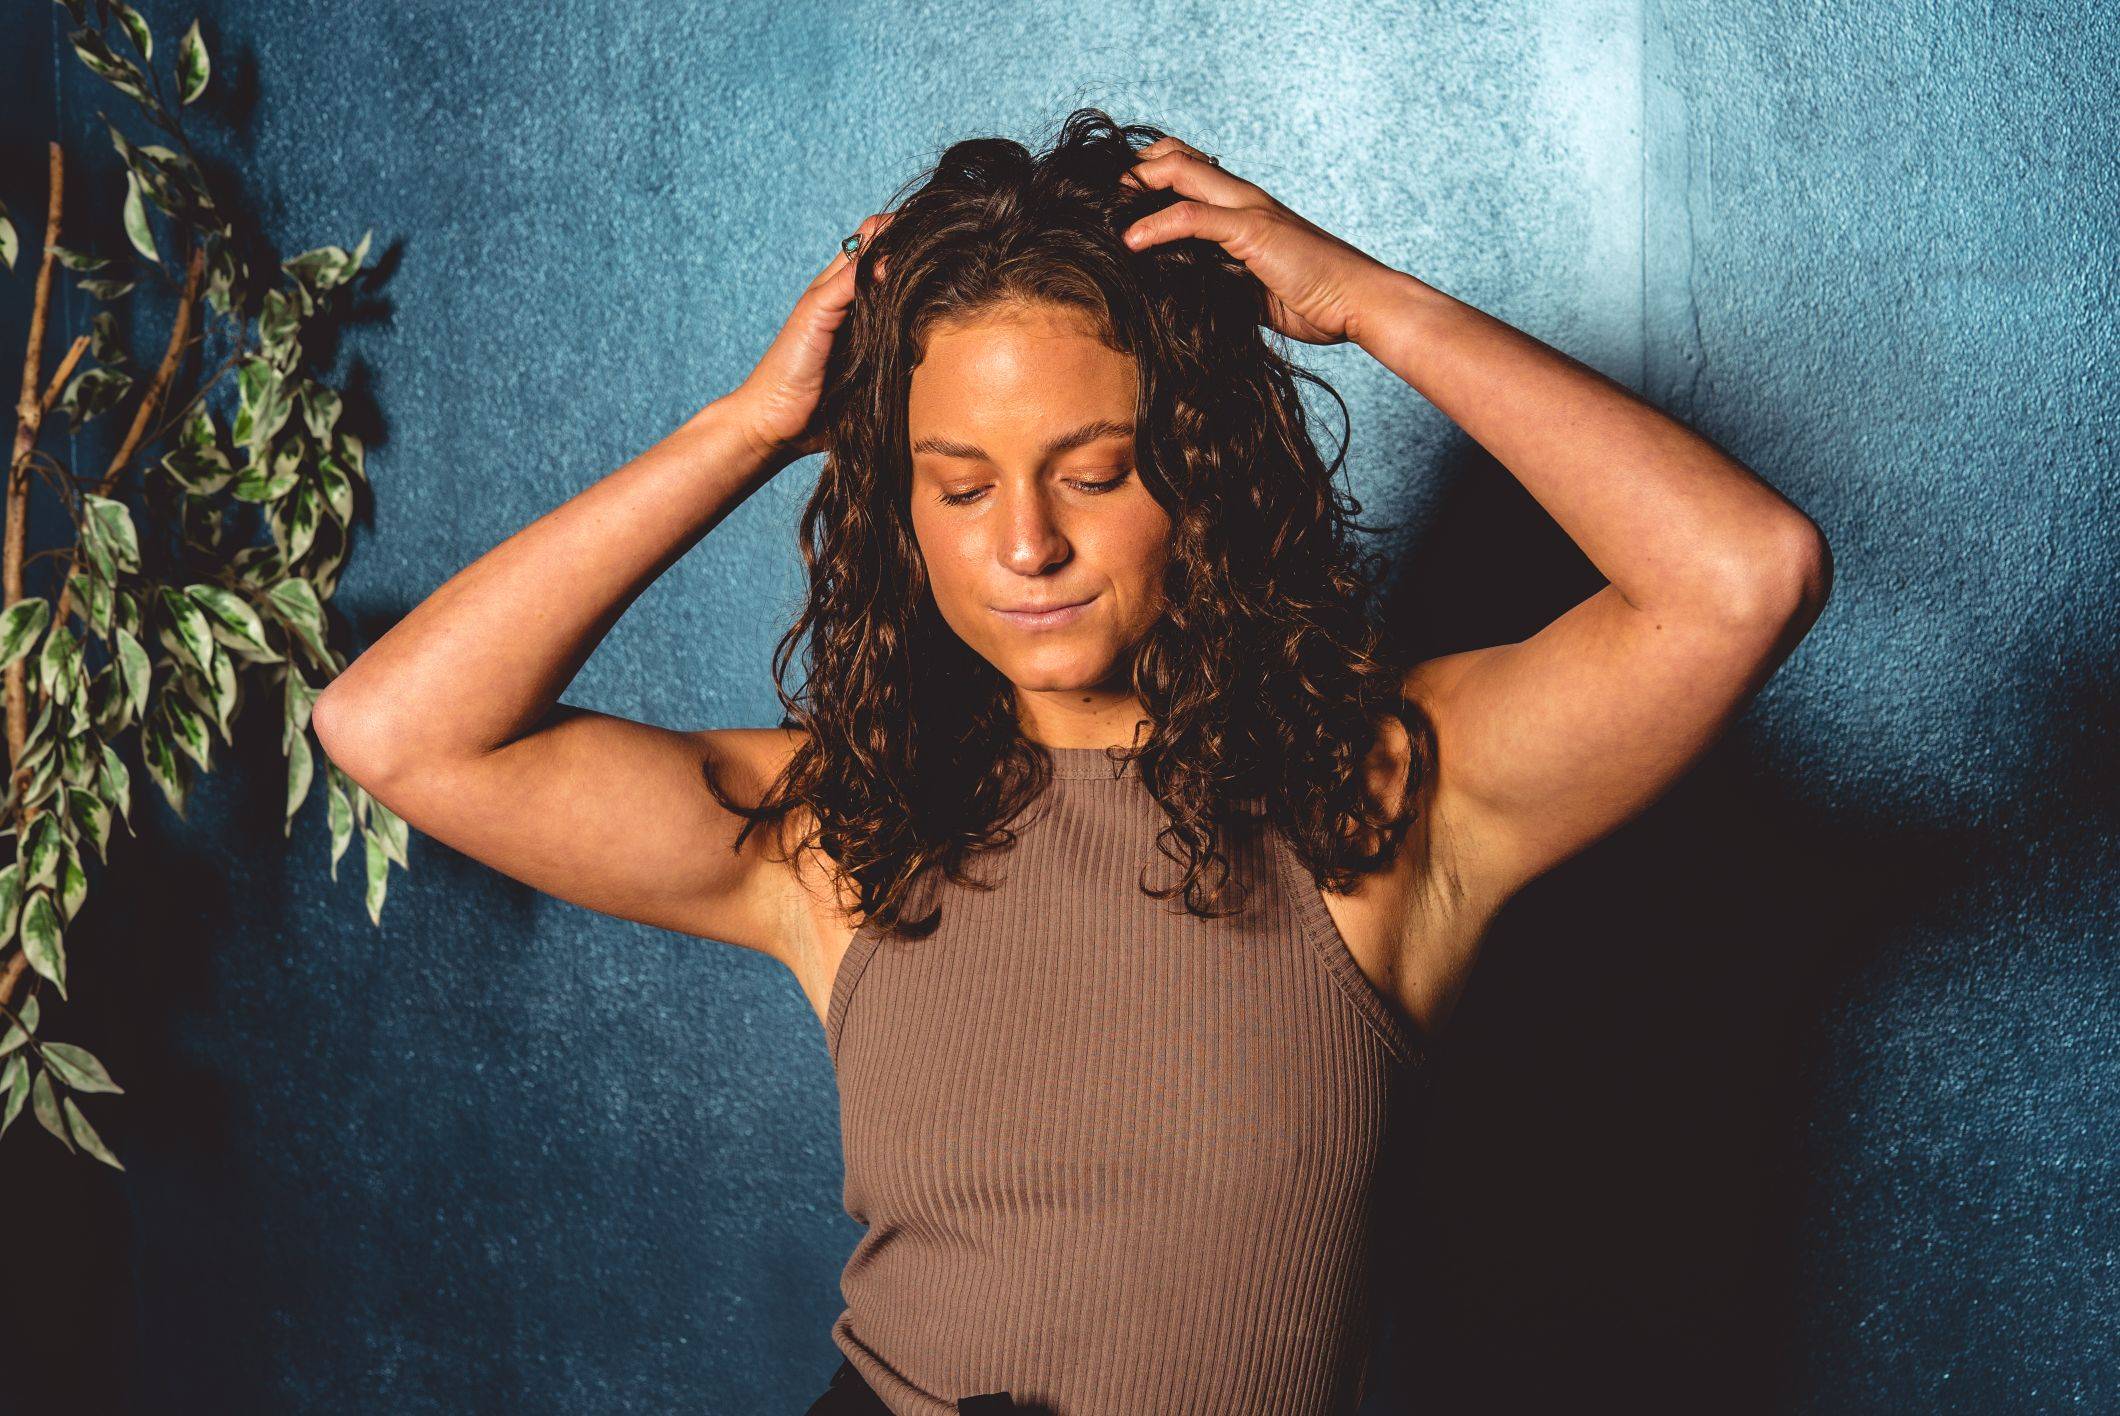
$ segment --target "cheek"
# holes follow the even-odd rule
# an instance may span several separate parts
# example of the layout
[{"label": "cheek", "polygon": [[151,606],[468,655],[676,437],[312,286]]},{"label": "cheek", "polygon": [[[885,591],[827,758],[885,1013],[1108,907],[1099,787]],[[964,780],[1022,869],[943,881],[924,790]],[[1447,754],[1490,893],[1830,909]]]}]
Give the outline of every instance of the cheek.
[{"label": "cheek", "polygon": [[975,567],[977,552],[966,537],[951,535],[946,526],[923,525],[917,515],[912,526],[931,594],[939,607],[948,608],[964,601],[978,591]]},{"label": "cheek", "polygon": [[1130,522],[1109,544],[1110,564],[1125,568],[1114,579],[1123,579],[1131,598],[1142,613],[1150,613],[1160,606],[1165,571],[1170,552],[1168,523],[1158,516],[1145,516]]}]

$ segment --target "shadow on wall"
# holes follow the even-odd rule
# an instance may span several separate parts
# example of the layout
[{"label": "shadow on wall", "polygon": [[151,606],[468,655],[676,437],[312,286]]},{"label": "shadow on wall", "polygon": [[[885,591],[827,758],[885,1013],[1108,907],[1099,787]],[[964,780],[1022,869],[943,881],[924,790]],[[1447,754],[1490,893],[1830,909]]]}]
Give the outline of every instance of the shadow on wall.
[{"label": "shadow on wall", "polygon": [[[1809,1023],[1866,938],[1904,904],[1946,888],[1934,842],[1882,845],[1830,841],[1780,783],[1755,772],[1742,719],[1682,781],[1633,823],[1531,884],[1498,917],[1461,1005],[1435,1045],[1434,1086],[1416,1121],[1415,1165],[1395,1183],[1394,1222],[1380,1252],[1384,1331],[1366,1412],[1571,1410],[1591,1395],[1619,1398],[1636,1410],[1709,1404],[1719,1411],[1776,1410],[1777,1373],[1793,1343],[1794,1178],[1805,1170],[1800,1149]],[[1606,582],[1520,484],[1476,445],[1462,443],[1438,472],[1445,493],[1417,543],[1388,546],[1400,574],[1386,615],[1409,658],[1523,639]]]}]

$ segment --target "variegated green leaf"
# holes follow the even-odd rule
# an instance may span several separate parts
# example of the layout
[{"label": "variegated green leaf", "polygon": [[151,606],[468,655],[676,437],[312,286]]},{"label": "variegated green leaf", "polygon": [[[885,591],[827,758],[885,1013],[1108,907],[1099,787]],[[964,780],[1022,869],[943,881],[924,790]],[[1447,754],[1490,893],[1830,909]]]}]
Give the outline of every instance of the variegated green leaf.
[{"label": "variegated green leaf", "polygon": [[127,194],[122,207],[122,223],[127,236],[137,251],[159,265],[161,260],[153,238],[142,198],[142,188],[138,175],[129,170],[127,174]]},{"label": "variegated green leaf", "polygon": [[68,576],[67,583],[72,605],[90,632],[101,637],[108,637],[113,601],[113,589],[92,556],[88,565]]},{"label": "variegated green leaf", "polygon": [[83,497],[85,518],[93,527],[93,533],[100,542],[109,549],[118,567],[127,571],[138,572],[141,566],[139,538],[129,508],[121,501],[93,494],[88,494]]},{"label": "variegated green leaf", "polygon": [[75,820],[81,830],[94,845],[99,859],[107,860],[107,848],[111,819],[110,807],[98,793],[78,787],[68,787],[67,792],[69,805]]},{"label": "variegated green leaf", "polygon": [[291,576],[273,585],[267,592],[268,601],[284,621],[319,658],[329,658],[322,605],[313,586],[300,576]]},{"label": "variegated green leaf", "polygon": [[62,766],[61,779],[70,786],[91,787],[97,783],[99,761],[94,740],[90,738],[70,737],[61,746]]},{"label": "variegated green leaf", "polygon": [[288,757],[288,773],[283,836],[291,836],[293,818],[306,799],[313,781],[314,763],[306,733],[296,733]]},{"label": "variegated green leaf", "polygon": [[50,701],[46,700],[42,708],[28,730],[27,741],[32,745],[25,757],[25,761],[37,756],[36,745],[41,743],[49,745],[50,739],[47,732],[54,714],[54,708]]},{"label": "variegated green leaf", "polygon": [[182,694],[164,690],[161,700],[172,742],[205,771],[212,771],[211,748],[205,718],[185,700]]},{"label": "variegated green leaf", "polygon": [[124,679],[131,717],[138,719],[144,712],[152,681],[151,661],[144,647],[133,632],[121,628],[116,634],[114,641],[117,647],[117,661]]},{"label": "variegated green leaf", "polygon": [[14,1051],[36,1032],[40,1011],[37,997],[33,994],[16,1012],[16,1020],[10,1021],[4,1036],[0,1036],[0,1056],[4,1056]]},{"label": "variegated green leaf", "polygon": [[350,549],[349,533],[337,522],[327,518],[319,523],[318,543],[323,549],[313,549],[303,569],[322,599],[328,600],[335,594],[339,575]]},{"label": "variegated green leaf", "polygon": [[77,1091],[122,1094],[124,1089],[114,1082],[103,1063],[86,1049],[73,1044],[46,1041],[41,1044],[41,1052],[46,1065],[70,1088]]},{"label": "variegated green leaf", "polygon": [[58,1108],[57,1100],[47,1072],[39,1069],[32,1087],[32,1108],[39,1122],[65,1145],[70,1152],[74,1149],[74,1142],[65,1127]]},{"label": "variegated green leaf", "polygon": [[207,49],[200,34],[199,23],[196,17],[181,39],[177,65],[177,80],[180,105],[188,105],[197,99],[204,91],[209,79],[210,65]]},{"label": "variegated green leaf", "polygon": [[78,655],[78,643],[70,628],[64,624],[55,624],[50,628],[37,662],[37,681],[47,689],[55,702],[65,705],[73,685],[73,667]]},{"label": "variegated green leaf", "polygon": [[239,407],[232,435],[238,445],[256,453],[265,449],[284,424],[292,409],[292,396],[284,386],[282,371],[266,359],[253,356],[242,361],[238,368]]},{"label": "variegated green leaf", "polygon": [[387,888],[389,860],[382,845],[373,832],[363,831],[366,863],[366,905],[372,924],[379,925]]},{"label": "variegated green leaf", "polygon": [[137,285],[136,281],[109,279],[91,279],[78,282],[78,289],[94,298],[107,301],[116,299],[130,292]]},{"label": "variegated green leaf", "polygon": [[62,926],[49,891],[37,889],[28,894],[22,918],[21,938],[24,954],[31,967],[57,987],[63,1000],[67,997]]},{"label": "variegated green leaf", "polygon": [[305,289],[323,292],[348,281],[360,267],[372,238],[372,232],[365,234],[355,252],[350,253],[336,246],[327,246],[305,252],[283,263],[283,268],[293,274]]},{"label": "variegated green leaf", "polygon": [[94,676],[91,686],[94,735],[103,738],[116,738],[126,725],[124,721],[126,702],[122,673],[113,660],[105,664]]},{"label": "variegated green leaf", "polygon": [[122,338],[118,332],[115,311],[105,310],[94,315],[91,320],[90,354],[98,363],[106,365],[121,365],[129,361],[129,355]]},{"label": "variegated green leaf", "polygon": [[94,724],[88,700],[88,686],[82,659],[77,654],[74,665],[75,686],[69,697],[68,709],[69,717],[66,731],[69,737],[79,737],[94,731]]},{"label": "variegated green leaf", "polygon": [[4,1135],[19,1114],[30,1091],[26,1055],[15,1055],[0,1070],[0,1092],[5,1092],[4,1101],[0,1101],[0,1137]]},{"label": "variegated green leaf", "polygon": [[300,560],[310,549],[316,536],[323,509],[322,502],[314,486],[305,484],[298,488],[286,505],[282,542],[285,546],[287,559],[291,562]]},{"label": "variegated green leaf", "polygon": [[38,596],[29,596],[11,603],[0,616],[0,668],[13,663],[34,647],[51,621],[52,603]]},{"label": "variegated green leaf", "polygon": [[206,672],[212,662],[213,638],[205,613],[194,600],[173,587],[161,586],[157,591],[159,601],[168,617],[170,625],[194,667]]},{"label": "variegated green leaf", "polygon": [[323,489],[327,505],[332,515],[342,527],[350,525],[355,511],[355,496],[352,478],[344,463],[335,455],[327,453],[320,457],[318,463],[319,482]]},{"label": "variegated green leaf", "polygon": [[212,692],[210,710],[223,740],[232,745],[233,719],[240,705],[240,685],[228,650],[217,641],[213,649],[209,676]]},{"label": "variegated green leaf", "polygon": [[120,814],[125,821],[129,832],[133,834],[129,814],[131,790],[129,770],[115,749],[107,742],[100,745],[102,762],[100,774],[101,791],[107,801],[115,803]]},{"label": "variegated green leaf", "polygon": [[368,827],[378,837],[389,859],[401,867],[409,868],[407,853],[408,829],[404,820],[371,794],[369,798]]},{"label": "variegated green leaf", "polygon": [[213,634],[224,643],[263,652],[277,659],[267,638],[262,619],[242,596],[224,587],[203,582],[186,585],[185,592],[207,612]]},{"label": "variegated green leaf", "polygon": [[66,1097],[62,1103],[67,1122],[74,1136],[86,1152],[121,1172],[125,1168],[103,1142],[82,1113],[72,1097]]},{"label": "variegated green leaf", "polygon": [[57,243],[51,243],[48,248],[57,261],[72,271],[88,273],[103,269],[111,263],[110,258],[82,251]]},{"label": "variegated green leaf", "polygon": [[124,94],[142,103],[150,103],[152,99],[143,74],[129,61],[113,53],[97,31],[83,27],[75,30],[68,36],[73,48],[86,67]]},{"label": "variegated green leaf", "polygon": [[143,60],[151,61],[153,46],[152,37],[146,20],[124,0],[110,0],[110,8],[117,13],[122,28]]},{"label": "variegated green leaf", "polygon": [[54,814],[46,812],[37,816],[29,825],[18,850],[18,863],[22,871],[21,888],[27,891],[52,884],[57,879],[61,847],[59,822]]},{"label": "variegated green leaf", "polygon": [[325,385],[312,381],[305,381],[302,391],[304,422],[311,436],[321,445],[328,445],[331,432],[342,413],[343,403],[337,392]]},{"label": "variegated green leaf", "polygon": [[258,324],[260,343],[268,353],[275,356],[299,332],[301,311],[287,291],[276,289],[267,293],[262,304]]},{"label": "variegated green leaf", "polygon": [[352,805],[340,781],[340,775],[334,766],[327,770],[327,809],[330,838],[330,876],[336,881],[336,867],[350,842],[354,827]]},{"label": "variegated green leaf", "polygon": [[366,481],[364,459],[364,445],[361,439],[341,428],[336,433],[338,456],[348,472],[357,479]]},{"label": "variegated green leaf", "polygon": [[158,463],[190,491],[202,494],[218,492],[229,483],[233,474],[230,462],[222,447],[209,411],[202,405],[186,423],[180,442]]},{"label": "variegated green leaf", "polygon": [[300,735],[310,724],[315,703],[322,690],[311,686],[306,677],[293,665],[289,663],[283,684],[282,751],[288,750],[294,737]]},{"label": "variegated green leaf", "polygon": [[150,722],[141,731],[142,760],[152,782],[160,789],[171,808],[180,818],[184,818],[187,789],[181,760],[167,731],[158,724]]},{"label": "variegated green leaf", "polygon": [[21,801],[25,807],[35,806],[40,808],[47,801],[57,781],[59,764],[57,754],[48,752],[41,756],[22,788]]},{"label": "variegated green leaf", "polygon": [[[65,414],[75,428],[82,427],[123,401],[135,383],[133,376],[120,368],[93,367],[78,374],[68,383],[53,407]],[[84,289],[91,283],[83,282]]]},{"label": "variegated green leaf", "polygon": [[266,454],[262,447],[254,448],[257,453],[236,477],[229,489],[230,495],[240,500],[259,503],[274,503],[298,486],[304,453],[298,442],[291,441]]},{"label": "variegated green leaf", "polygon": [[70,925],[87,899],[88,881],[74,849],[69,848],[65,853],[59,880],[57,901],[61,918],[62,928]]}]

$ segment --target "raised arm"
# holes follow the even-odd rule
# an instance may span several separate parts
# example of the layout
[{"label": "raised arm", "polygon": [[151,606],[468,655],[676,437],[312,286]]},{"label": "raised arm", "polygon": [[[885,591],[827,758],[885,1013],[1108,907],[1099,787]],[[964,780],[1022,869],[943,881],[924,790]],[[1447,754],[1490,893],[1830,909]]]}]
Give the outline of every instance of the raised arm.
[{"label": "raised arm", "polygon": [[794,873],[776,859],[778,842],[762,827],[734,851],[743,818],[719,805],[702,776],[709,755],[734,799],[755,802],[798,743],[794,730],[754,728],[676,731],[561,703],[558,697],[622,613],[649,584],[783,466],[822,445],[815,421],[826,353],[855,293],[851,263],[838,255],[806,290],[771,348],[741,388],[710,404],[650,449],[512,535],[441,585],[354,661],[318,698],[311,721],[332,761],[415,828],[540,891],[606,913],[762,951],[803,975],[812,950]]},{"label": "raised arm", "polygon": [[1434,719],[1438,742],[1435,818],[1476,844],[1483,893],[1505,895],[1639,813],[1697,759],[1807,631],[1828,598],[1832,564],[1824,538],[1805,515],[1720,449],[1598,372],[1403,272],[1391,272],[1369,292],[1349,332],[1356,341],[1431,401],[1508,468],[1611,582],[1524,641],[1449,655],[1414,667],[1406,686]]},{"label": "raised arm", "polygon": [[[1435,721],[1438,763],[1428,810],[1432,841],[1458,843],[1451,867],[1468,916],[1490,913],[1501,898],[1638,812],[1689,766],[1815,621],[1829,592],[1830,556],[1816,525],[1737,461],[1609,379],[1518,330],[1352,247],[1175,137],[1160,137],[1121,181],[1144,192],[1144,213],[1124,234],[1137,251],[1187,237],[1216,241],[1261,279],[1273,328],[1308,343],[1356,342],[1432,402],[1514,474],[1611,582],[1525,641],[1434,659],[1409,673],[1407,687]],[[1430,973],[1463,975],[1463,958]]]},{"label": "raised arm", "polygon": [[773,472],[729,407],[711,403],[652,448],[497,545],[441,585],[354,661],[321,695],[312,714],[319,740],[335,763],[415,828],[517,880],[591,909],[778,954],[783,946],[757,849],[730,850],[742,820],[715,802],[700,774],[710,750],[735,789],[753,792],[792,748],[791,735],[768,729],[676,731],[561,703],[557,698],[631,601]]}]

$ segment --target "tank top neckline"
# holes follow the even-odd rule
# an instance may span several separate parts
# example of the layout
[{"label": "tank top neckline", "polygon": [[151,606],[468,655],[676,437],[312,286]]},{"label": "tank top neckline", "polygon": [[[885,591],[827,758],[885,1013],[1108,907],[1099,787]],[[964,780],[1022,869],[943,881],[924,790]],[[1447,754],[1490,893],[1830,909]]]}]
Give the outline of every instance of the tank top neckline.
[{"label": "tank top neckline", "polygon": [[[1301,930],[1318,951],[1329,972],[1387,1046],[1395,1061],[1426,1076],[1428,1056],[1425,1040],[1388,1000],[1356,959],[1311,874],[1302,865],[1278,826],[1269,830],[1268,854],[1293,902]],[[829,990],[825,1029],[828,1052],[836,1069],[841,1022],[855,985],[881,936],[875,921],[868,918],[857,927],[842,957]],[[1121,749],[1048,747],[1054,779],[1140,781],[1137,762],[1119,762],[1109,755]]]},{"label": "tank top neckline", "polygon": [[1115,755],[1123,749],[1096,747],[1046,747],[1046,751],[1052,759],[1052,774],[1055,778],[1078,779],[1110,779],[1139,778],[1139,765],[1132,761],[1119,761]]}]

